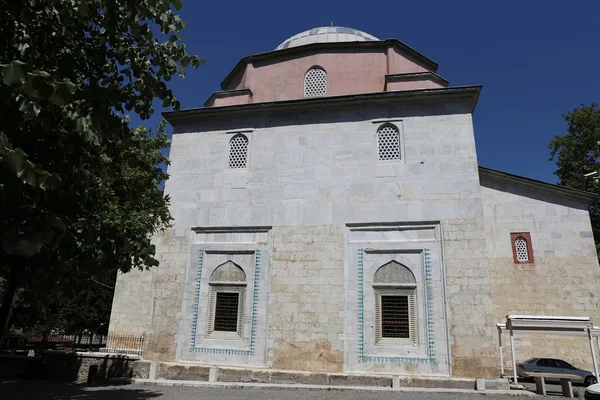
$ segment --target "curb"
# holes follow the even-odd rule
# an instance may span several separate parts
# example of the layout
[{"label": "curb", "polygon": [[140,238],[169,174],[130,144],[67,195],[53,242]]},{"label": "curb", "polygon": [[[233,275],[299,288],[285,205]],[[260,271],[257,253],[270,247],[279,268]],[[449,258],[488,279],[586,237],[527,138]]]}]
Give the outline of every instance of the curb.
[{"label": "curb", "polygon": [[336,386],[320,385],[298,384],[247,383],[243,382],[217,382],[157,379],[155,380],[134,378],[132,383],[141,385],[171,387],[179,386],[186,387],[201,387],[231,389],[253,388],[260,389],[293,389],[316,390],[325,390],[330,391],[334,390],[375,391],[404,392],[454,393],[489,395],[489,394],[504,395],[519,397],[537,397],[537,394],[524,390],[491,390],[479,391],[468,389],[434,388],[410,387],[393,388],[389,387],[353,386]]}]

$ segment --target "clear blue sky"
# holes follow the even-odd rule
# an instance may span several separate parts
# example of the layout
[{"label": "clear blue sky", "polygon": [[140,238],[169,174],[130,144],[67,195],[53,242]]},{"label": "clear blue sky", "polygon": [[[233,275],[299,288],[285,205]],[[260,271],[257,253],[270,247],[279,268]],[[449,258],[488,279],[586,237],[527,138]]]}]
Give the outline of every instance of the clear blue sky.
[{"label": "clear blue sky", "polygon": [[[381,39],[396,38],[438,63],[438,74],[448,80],[451,86],[466,85],[482,85],[483,89],[474,115],[475,131],[479,163],[483,166],[555,183],[554,163],[549,161],[548,141],[556,134],[565,132],[567,126],[560,115],[582,104],[600,100],[600,80],[597,76],[600,59],[600,1],[509,0],[497,1],[382,1],[378,0],[312,1],[215,1],[185,0],[180,14],[190,27],[182,33],[189,52],[205,59],[207,63],[196,70],[190,70],[185,80],[175,80],[172,85],[184,108],[201,107],[212,92],[220,90],[220,83],[240,59],[248,55],[270,51],[290,36],[310,28],[328,25],[331,20],[338,26],[351,27],[365,31]],[[143,124],[154,129],[160,118],[158,114]]]}]

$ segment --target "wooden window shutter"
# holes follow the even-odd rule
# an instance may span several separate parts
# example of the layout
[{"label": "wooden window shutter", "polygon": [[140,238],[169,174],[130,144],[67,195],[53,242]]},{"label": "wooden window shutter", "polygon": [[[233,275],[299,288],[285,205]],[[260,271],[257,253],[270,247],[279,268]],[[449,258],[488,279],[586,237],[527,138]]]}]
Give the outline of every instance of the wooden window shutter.
[{"label": "wooden window shutter", "polygon": [[377,292],[376,291],[375,302],[375,342],[377,343],[381,340],[382,336],[382,332],[381,327],[382,323],[381,316],[381,294]]},{"label": "wooden window shutter", "polygon": [[245,298],[246,289],[245,288],[241,288],[239,294],[238,314],[237,325],[237,332],[241,337],[242,333],[244,320]]},{"label": "wooden window shutter", "polygon": [[216,293],[217,293],[215,289],[211,287],[209,297],[209,311],[207,323],[208,328],[207,330],[207,334],[211,334],[214,330],[215,309],[216,305]]},{"label": "wooden window shutter", "polygon": [[410,293],[408,297],[409,303],[409,319],[410,339],[414,346],[418,346],[418,340],[417,317],[416,293],[416,289],[412,289],[412,293]]}]

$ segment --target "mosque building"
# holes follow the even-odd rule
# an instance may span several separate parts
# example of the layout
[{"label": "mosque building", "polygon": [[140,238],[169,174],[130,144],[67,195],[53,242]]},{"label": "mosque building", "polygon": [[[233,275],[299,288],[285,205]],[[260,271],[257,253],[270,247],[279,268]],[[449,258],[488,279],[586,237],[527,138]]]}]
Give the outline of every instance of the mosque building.
[{"label": "mosque building", "polygon": [[[345,27],[319,27],[292,36],[271,51],[242,58],[202,107],[163,114],[174,130],[165,194],[169,196],[174,225],[154,238],[160,267],[118,276],[109,332],[145,336],[144,359],[186,365],[214,365],[264,370],[319,373],[384,374],[453,377],[498,376],[499,367],[496,322],[503,322],[507,314],[569,315],[588,316],[600,323],[600,272],[587,204],[596,197],[588,193],[482,167],[478,164],[472,116],[480,94],[481,86],[453,86],[437,73],[437,63],[396,39],[381,40],[371,34]],[[583,367],[591,365],[588,342],[565,338],[530,338],[518,342],[521,356],[558,356]]]}]

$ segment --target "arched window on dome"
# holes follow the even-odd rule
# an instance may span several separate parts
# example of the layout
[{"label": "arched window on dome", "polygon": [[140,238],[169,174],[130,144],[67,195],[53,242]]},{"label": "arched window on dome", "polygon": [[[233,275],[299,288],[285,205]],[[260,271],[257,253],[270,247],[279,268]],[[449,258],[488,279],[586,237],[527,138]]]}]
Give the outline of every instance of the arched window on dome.
[{"label": "arched window on dome", "polygon": [[229,156],[229,160],[228,169],[240,169],[248,167],[247,166],[248,138],[242,134],[236,134],[231,138],[230,143]]},{"label": "arched window on dome", "polygon": [[401,160],[401,142],[399,129],[394,124],[386,123],[379,127],[377,131],[378,151],[378,159],[382,161]]},{"label": "arched window on dome", "polygon": [[383,345],[418,346],[417,307],[417,283],[415,277],[409,268],[395,261],[391,261],[378,268],[373,277],[373,287],[375,295],[375,345]]},{"label": "arched window on dome", "polygon": [[306,74],[304,80],[304,97],[314,97],[325,96],[327,91],[327,74],[325,70],[319,67],[312,67]]}]

